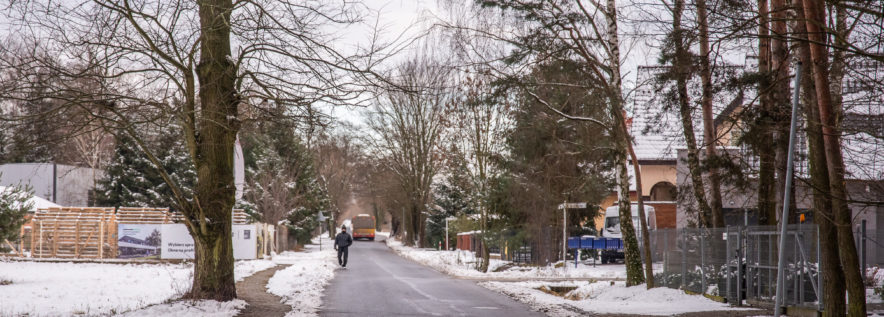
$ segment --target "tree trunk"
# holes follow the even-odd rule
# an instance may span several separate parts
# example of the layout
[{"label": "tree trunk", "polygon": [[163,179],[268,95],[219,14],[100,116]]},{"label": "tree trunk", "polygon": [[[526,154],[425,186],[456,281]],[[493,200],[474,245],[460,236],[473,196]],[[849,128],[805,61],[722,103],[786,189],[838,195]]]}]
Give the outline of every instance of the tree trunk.
[{"label": "tree trunk", "polygon": [[759,72],[765,80],[760,83],[758,88],[760,105],[757,126],[759,132],[755,143],[755,151],[759,158],[759,169],[757,195],[759,225],[777,225],[776,199],[775,182],[775,156],[770,150],[774,147],[772,130],[773,126],[770,87],[771,60],[768,0],[759,0],[759,51],[758,62]]},{"label": "tree trunk", "polygon": [[231,237],[231,228],[228,221],[226,231],[218,227],[218,231],[206,236],[199,236],[199,240],[195,240],[195,257],[193,287],[188,297],[196,299],[212,299],[220,301],[232,300],[236,297],[236,293],[233,270],[234,266]]},{"label": "tree trunk", "polygon": [[419,228],[418,241],[418,245],[420,248],[424,248],[428,246],[427,243],[426,228],[427,220],[422,208],[418,209]]},{"label": "tree trunk", "polygon": [[624,245],[624,250],[627,278],[626,282],[627,286],[634,286],[644,282],[641,259],[632,221],[629,194],[629,181],[627,169],[627,151],[630,140],[623,112],[622,78],[620,72],[620,60],[619,39],[617,23],[617,13],[615,0],[607,0],[606,4],[607,36],[609,51],[608,61],[612,80],[608,93],[612,116],[616,125],[612,130],[615,142],[614,159],[616,165],[619,190],[619,209],[622,238]]},{"label": "tree trunk", "polygon": [[648,227],[646,214],[644,208],[640,166],[636,155],[630,141],[627,148],[632,161],[635,176],[636,190],[640,228],[642,235],[643,254],[645,261],[645,276],[647,289],[655,288],[652,258],[650,250],[651,246],[649,236],[650,236]]},{"label": "tree trunk", "polygon": [[644,282],[644,276],[642,270],[642,260],[639,250],[631,215],[631,205],[629,195],[629,180],[627,168],[627,155],[625,142],[621,140],[629,137],[627,136],[620,136],[616,142],[617,146],[615,157],[615,161],[617,165],[617,180],[619,188],[618,206],[622,239],[624,246],[624,252],[627,277],[627,286],[631,286],[638,285]]},{"label": "tree trunk", "polygon": [[233,172],[233,155],[235,138],[238,130],[237,113],[238,100],[235,87],[236,69],[230,58],[230,14],[233,6],[230,0],[204,0],[198,2],[201,32],[200,60],[196,70],[200,85],[199,93],[201,108],[199,130],[199,140],[196,151],[198,155],[194,158],[198,176],[195,191],[196,203],[190,208],[187,216],[191,220],[188,227],[195,243],[195,262],[193,286],[187,297],[193,299],[208,299],[227,301],[236,298],[232,241],[232,212],[235,190]]},{"label": "tree trunk", "polygon": [[[825,286],[823,290],[823,299],[826,306],[825,316],[843,316],[846,310],[844,274],[840,263],[837,245],[837,232],[833,221],[832,204],[829,188],[829,180],[826,170],[826,160],[819,117],[819,112],[816,106],[816,100],[812,97],[813,87],[812,79],[807,76],[802,85],[807,93],[805,100],[805,110],[807,121],[807,129],[808,149],[810,168],[811,184],[813,188],[814,220],[819,227],[819,235],[823,280]],[[808,52],[807,61],[810,61]]]},{"label": "tree trunk", "polygon": [[480,235],[482,243],[481,254],[478,255],[481,257],[481,262],[477,270],[486,274],[490,263],[490,253],[487,249],[486,245],[487,239],[485,234],[488,227],[487,224],[487,206],[483,206],[479,207],[482,208],[481,213],[481,220],[480,227],[482,232]]},{"label": "tree trunk", "polygon": [[679,111],[688,153],[687,160],[694,196],[697,203],[700,226],[708,228],[712,226],[712,212],[706,198],[705,188],[699,158],[699,152],[694,134],[693,117],[687,87],[687,82],[690,75],[690,53],[686,47],[683,35],[685,31],[682,27],[681,22],[685,4],[684,0],[676,0],[673,12],[673,40],[675,47],[675,55],[673,59],[673,72],[676,78],[676,85]]},{"label": "tree trunk", "polygon": [[[699,35],[699,51],[700,73],[702,85],[702,95],[701,100],[704,130],[704,141],[706,148],[706,162],[716,161],[716,146],[717,138],[714,125],[713,108],[713,99],[712,72],[710,64],[710,48],[708,30],[708,18],[707,13],[706,0],[696,0]],[[725,227],[721,193],[720,176],[719,172],[715,164],[707,164],[709,180],[709,205],[711,212],[711,221],[712,227]]]},{"label": "tree trunk", "polygon": [[[846,311],[844,274],[840,263],[837,245],[837,233],[833,221],[832,205],[829,188],[829,180],[826,168],[826,160],[822,138],[822,133],[818,110],[815,98],[812,67],[805,67],[801,82],[803,94],[802,93],[806,120],[806,132],[808,143],[808,156],[810,171],[810,183],[813,189],[814,222],[819,226],[820,255],[824,287],[823,292],[823,301],[826,307],[824,311],[824,317],[833,317],[844,316]],[[798,38],[799,58],[804,65],[812,65],[808,42],[806,40],[806,26],[802,23],[796,23],[794,36]],[[804,22],[804,12],[800,8],[800,1],[798,1],[799,8],[796,12],[796,19]]]},{"label": "tree trunk", "polygon": [[[776,211],[782,210],[786,189],[786,179],[788,164],[789,131],[791,115],[789,70],[791,57],[786,39],[787,35],[787,9],[785,0],[771,0],[771,13],[772,17],[771,26],[771,65],[772,71],[770,77],[773,81],[771,87],[771,105],[773,112],[775,129],[774,133],[776,177]],[[792,199],[789,206],[790,216],[795,214],[795,199]],[[794,187],[788,189],[792,198],[794,196]],[[780,222],[788,224],[788,219]]]},{"label": "tree trunk", "polygon": [[810,0],[803,0],[806,25],[814,74],[814,83],[823,139],[824,150],[827,164],[827,171],[829,178],[829,189],[832,196],[832,205],[837,231],[839,253],[848,293],[848,316],[866,316],[865,290],[859,266],[856,247],[852,231],[852,215],[846,200],[847,194],[844,177],[844,164],[841,152],[840,132],[837,126],[836,115],[833,107],[828,75],[828,53],[825,44],[825,35],[821,26],[826,25],[825,10],[822,3]]},{"label": "tree trunk", "polygon": [[414,241],[415,241],[414,237],[415,233],[414,227],[413,208],[410,208],[407,212],[403,207],[403,229],[405,230],[403,244],[406,246],[414,246]]}]

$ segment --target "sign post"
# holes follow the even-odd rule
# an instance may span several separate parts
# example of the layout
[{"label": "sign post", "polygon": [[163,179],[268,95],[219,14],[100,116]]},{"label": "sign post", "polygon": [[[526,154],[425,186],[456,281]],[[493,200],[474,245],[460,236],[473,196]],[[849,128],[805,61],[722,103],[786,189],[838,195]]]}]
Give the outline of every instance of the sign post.
[{"label": "sign post", "polygon": [[[319,212],[318,221],[320,222],[324,222],[329,218],[325,216],[324,216],[322,212],[322,211]],[[322,236],[322,227],[320,224],[319,245],[319,251],[322,251],[322,242],[321,244]]]},{"label": "sign post", "polygon": [[[585,209],[587,205],[586,203],[567,203],[563,202],[562,204],[558,205],[558,209],[563,209],[563,239],[562,260],[564,264],[566,262],[567,246],[567,208],[578,209]],[[567,264],[563,266],[567,269]]]},{"label": "sign post", "polygon": [[446,251],[450,251],[449,242],[449,221],[458,219],[455,217],[448,217],[446,218],[445,219],[445,247]]}]

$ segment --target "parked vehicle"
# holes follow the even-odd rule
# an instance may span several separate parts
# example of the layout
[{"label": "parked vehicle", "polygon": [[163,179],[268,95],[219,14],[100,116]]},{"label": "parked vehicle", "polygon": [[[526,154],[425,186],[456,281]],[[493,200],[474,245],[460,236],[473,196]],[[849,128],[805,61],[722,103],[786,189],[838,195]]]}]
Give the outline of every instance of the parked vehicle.
[{"label": "parked vehicle", "polygon": [[[605,209],[605,218],[604,227],[600,236],[610,239],[622,239],[622,235],[620,223],[620,219],[619,206],[614,205]],[[604,264],[625,259],[624,251],[621,247],[620,249],[610,249],[601,251],[601,262]],[[631,206],[632,222],[635,229],[637,239],[641,242],[641,233],[638,215],[638,205],[634,202]],[[645,205],[644,207],[649,231],[656,229],[656,216],[654,207]]]}]

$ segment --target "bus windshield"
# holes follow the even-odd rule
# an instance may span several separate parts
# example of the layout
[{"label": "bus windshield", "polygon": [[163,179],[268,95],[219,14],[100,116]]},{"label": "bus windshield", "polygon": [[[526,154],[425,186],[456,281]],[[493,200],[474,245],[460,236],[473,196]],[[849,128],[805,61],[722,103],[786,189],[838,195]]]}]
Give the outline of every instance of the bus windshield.
[{"label": "bus windshield", "polygon": [[374,223],[372,217],[368,216],[357,216],[352,219],[353,227],[355,229],[374,229]]}]

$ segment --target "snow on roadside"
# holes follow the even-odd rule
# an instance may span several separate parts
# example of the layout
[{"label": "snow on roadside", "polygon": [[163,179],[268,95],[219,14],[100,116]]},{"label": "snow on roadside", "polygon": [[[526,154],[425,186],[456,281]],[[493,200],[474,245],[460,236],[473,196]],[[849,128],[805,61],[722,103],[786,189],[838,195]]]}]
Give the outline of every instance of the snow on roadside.
[{"label": "snow on roadside", "polygon": [[499,272],[493,271],[510,262],[492,259],[487,273],[478,272],[475,268],[476,259],[474,253],[460,250],[447,251],[426,250],[403,246],[401,242],[393,238],[386,240],[388,246],[401,256],[433,268],[447,274],[463,278],[491,279],[502,280],[523,280],[535,278],[584,278],[607,279],[625,279],[626,275],[625,266],[621,264],[601,265],[594,266],[581,263],[575,268],[572,262],[568,262],[568,268],[555,268],[551,266],[543,267],[512,267]]},{"label": "snow on roadside", "polygon": [[239,282],[252,275],[256,273],[270,268],[276,266],[276,263],[270,260],[250,260],[246,261],[237,261],[235,265],[234,270],[235,281]]},{"label": "snow on roadside", "polygon": [[[579,281],[550,283],[546,282],[532,281],[528,282],[482,282],[478,285],[507,295],[531,306],[538,311],[545,311],[551,316],[573,316],[576,310],[596,314],[614,314],[626,312],[632,314],[655,315],[670,315],[694,312],[702,312],[732,310],[743,310],[747,308],[735,308],[723,303],[716,302],[702,296],[685,294],[683,291],[661,287],[648,290],[642,285],[631,287],[626,287],[624,282],[597,282]],[[538,289],[543,286],[576,286],[577,288],[561,297],[547,293]]]},{"label": "snow on roadside", "polygon": [[333,241],[323,236],[321,241],[323,245],[321,252],[319,246],[315,244],[305,246],[307,252],[284,252],[275,256],[273,262],[292,265],[284,269],[276,272],[267,283],[267,289],[269,293],[282,297],[285,303],[292,306],[292,310],[286,316],[316,316],[322,303],[322,297],[325,287],[334,276],[334,271],[337,267],[336,254],[332,248]]},{"label": "snow on roadside", "polygon": [[122,317],[144,317],[167,316],[171,317],[176,316],[191,316],[214,317],[229,317],[234,316],[247,305],[245,301],[237,299],[229,302],[220,302],[212,300],[186,301],[176,301],[171,303],[154,305],[145,308],[120,315]]},{"label": "snow on roadside", "polygon": [[866,277],[870,279],[872,282],[871,288],[866,287],[866,302],[869,304],[879,304],[884,303],[884,270],[876,266],[873,266],[866,269]]},{"label": "snow on roadside", "polygon": [[[139,309],[155,304],[162,303],[180,296],[189,290],[192,279],[193,264],[174,264],[170,263],[154,264],[124,264],[94,263],[7,261],[0,260],[0,279],[12,280],[12,284],[0,286],[0,316],[28,314],[32,316],[103,315],[115,314]],[[271,261],[259,260],[237,261],[235,265],[235,278],[240,280],[256,272],[274,265]],[[233,316],[236,312],[235,307],[226,303],[216,304],[219,309],[223,308]],[[200,309],[209,309],[210,303],[200,303],[194,306]]]}]

